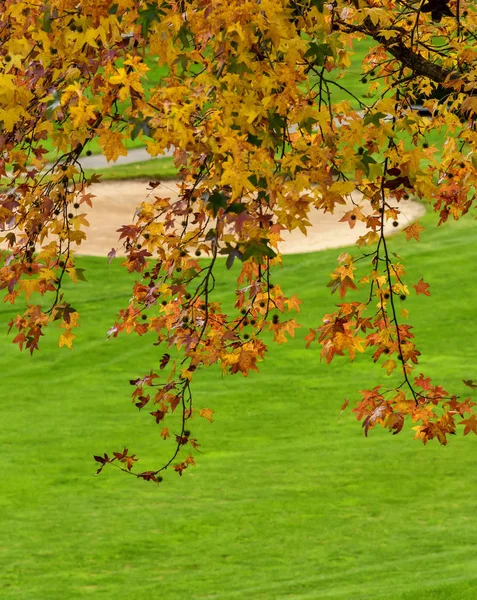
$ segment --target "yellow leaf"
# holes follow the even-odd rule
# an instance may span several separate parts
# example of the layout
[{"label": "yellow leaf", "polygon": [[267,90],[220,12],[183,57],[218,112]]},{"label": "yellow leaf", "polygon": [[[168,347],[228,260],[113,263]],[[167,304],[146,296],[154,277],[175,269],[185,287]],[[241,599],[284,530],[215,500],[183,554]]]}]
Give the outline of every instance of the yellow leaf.
[{"label": "yellow leaf", "polygon": [[189,381],[191,381],[194,373],[187,368],[182,370],[180,375],[181,377],[181,379],[186,379]]},{"label": "yellow leaf", "polygon": [[17,122],[21,120],[21,118],[25,113],[24,109],[20,106],[16,106],[6,109],[0,109],[0,121],[2,121],[6,131],[11,132]]},{"label": "yellow leaf", "polygon": [[337,193],[341,195],[346,195],[351,193],[355,190],[356,186],[355,182],[351,181],[336,181],[329,188],[331,192]]},{"label": "yellow leaf", "polygon": [[103,152],[103,153],[108,161],[116,161],[121,156],[127,156],[128,153],[126,148],[123,143],[123,135],[119,132],[114,132],[110,130],[103,130],[100,135],[99,139],[99,143]]},{"label": "yellow leaf", "polygon": [[211,422],[213,421],[212,416],[213,415],[215,411],[209,408],[203,408],[205,409],[200,409],[199,414],[199,416],[204,418],[210,421]]},{"label": "yellow leaf", "polygon": [[64,331],[66,332],[62,333],[59,339],[58,346],[61,347],[65,345],[70,349],[72,349],[72,346],[73,340],[76,336],[69,331]]},{"label": "yellow leaf", "polygon": [[36,279],[26,279],[21,281],[20,285],[20,289],[24,291],[26,296],[26,299],[29,300],[32,293],[37,291],[38,289],[38,280]]},{"label": "yellow leaf", "polygon": [[390,375],[397,366],[397,364],[394,360],[390,359],[383,363],[382,368],[386,369],[388,375]]}]

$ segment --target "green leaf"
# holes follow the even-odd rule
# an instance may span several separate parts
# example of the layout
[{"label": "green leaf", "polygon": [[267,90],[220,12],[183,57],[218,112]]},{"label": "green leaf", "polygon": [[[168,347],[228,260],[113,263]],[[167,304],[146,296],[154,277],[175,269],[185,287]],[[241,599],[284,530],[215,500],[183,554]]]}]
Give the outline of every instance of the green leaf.
[{"label": "green leaf", "polygon": [[247,136],[247,141],[257,147],[261,147],[262,145],[262,141],[259,137],[249,133]]},{"label": "green leaf", "polygon": [[231,203],[227,208],[225,212],[228,213],[240,214],[245,211],[246,211],[247,208],[245,204],[239,203]]},{"label": "green leaf", "polygon": [[241,251],[237,248],[233,249],[231,249],[226,261],[226,267],[229,271],[232,268],[235,258],[237,258],[242,261],[243,259],[243,255]]},{"label": "green leaf", "polygon": [[221,208],[226,208],[228,199],[226,195],[216,190],[209,196],[208,208],[212,210],[215,218]]},{"label": "green leaf", "polygon": [[269,122],[273,131],[277,134],[282,135],[285,127],[286,126],[286,122],[285,118],[278,114],[273,114],[273,115],[269,117]]},{"label": "green leaf", "polygon": [[143,38],[147,38],[150,27],[153,23],[159,21],[161,16],[165,14],[163,10],[154,3],[147,3],[145,9],[139,11],[139,15],[137,21],[141,26],[141,33]]},{"label": "green leaf", "polygon": [[266,189],[267,187],[267,180],[263,177],[259,178],[256,174],[252,174],[249,178],[249,180],[255,188],[261,188]]},{"label": "green leaf", "polygon": [[78,280],[83,281],[87,281],[84,275],[85,269],[81,268],[76,268],[75,270]]},{"label": "green leaf", "polygon": [[365,171],[366,175],[369,175],[369,165],[372,164],[376,164],[376,160],[366,151],[362,156],[361,154],[361,162]]},{"label": "green leaf", "polygon": [[323,44],[318,44],[315,42],[311,42],[307,51],[304,56],[306,58],[310,58],[314,65],[320,66],[324,65],[326,57],[332,55],[332,51],[329,45],[325,43]]},{"label": "green leaf", "polygon": [[310,6],[312,7],[316,7],[319,11],[321,13],[323,12],[323,8],[325,3],[325,0],[310,0]]},{"label": "green leaf", "polygon": [[252,71],[244,62],[238,61],[236,57],[232,57],[229,64],[227,69],[229,73],[239,74],[241,75],[245,73],[249,73],[249,74],[253,73]]},{"label": "green leaf", "polygon": [[130,119],[130,123],[135,123],[134,127],[131,133],[131,139],[134,140],[138,137],[141,131],[142,131],[144,135],[150,137],[151,135],[151,131],[149,127],[150,117],[144,120],[138,119]]},{"label": "green leaf", "polygon": [[275,258],[277,255],[275,251],[267,245],[268,241],[265,237],[259,241],[253,240],[245,245],[243,253],[243,260],[245,261],[250,258],[254,258],[261,262],[264,257]]},{"label": "green leaf", "polygon": [[363,125],[367,125],[371,123],[376,126],[380,126],[380,119],[381,119],[387,116],[387,115],[381,112],[377,112],[370,114],[366,115],[363,121]]}]

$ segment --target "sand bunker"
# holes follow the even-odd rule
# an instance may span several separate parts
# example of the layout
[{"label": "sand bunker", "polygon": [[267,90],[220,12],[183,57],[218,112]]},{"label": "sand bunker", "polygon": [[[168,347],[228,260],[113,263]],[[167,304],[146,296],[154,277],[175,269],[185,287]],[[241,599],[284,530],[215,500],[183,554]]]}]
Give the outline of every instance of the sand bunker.
[{"label": "sand bunker", "polygon": [[[117,230],[123,225],[132,223],[135,209],[146,198],[148,184],[144,181],[126,181],[122,182],[104,182],[91,186],[89,191],[96,196],[93,200],[93,209],[88,209],[87,219],[91,223],[87,231],[87,238],[77,250],[78,254],[105,256],[113,248],[120,247]],[[351,230],[348,224],[339,222],[344,213],[349,210],[350,206],[338,206],[334,214],[312,211],[309,217],[311,224],[305,237],[298,228],[292,232],[282,232],[284,241],[281,245],[281,253],[288,254],[304,253],[352,245],[357,238],[368,231],[363,223],[357,222],[355,227]],[[401,214],[399,220],[399,227],[394,228],[389,221],[385,229],[389,233],[395,233],[423,215],[426,209],[420,204],[409,200],[400,203]],[[154,190],[154,195],[169,197],[173,199],[177,197],[177,182],[170,181],[162,184]],[[359,200],[359,194],[355,200]]]}]

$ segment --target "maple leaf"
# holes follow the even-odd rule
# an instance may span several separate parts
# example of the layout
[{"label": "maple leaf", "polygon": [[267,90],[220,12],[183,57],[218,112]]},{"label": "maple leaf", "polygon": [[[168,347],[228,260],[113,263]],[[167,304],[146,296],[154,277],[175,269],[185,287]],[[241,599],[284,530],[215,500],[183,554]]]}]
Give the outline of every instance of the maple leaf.
[{"label": "maple leaf", "polygon": [[135,405],[140,411],[150,400],[150,395],[144,396],[140,395],[142,396],[139,396],[138,401]]},{"label": "maple leaf", "polygon": [[177,464],[173,466],[174,471],[176,471],[181,477],[183,472],[183,471],[188,468],[188,463],[185,461],[182,462]]},{"label": "maple leaf", "polygon": [[315,341],[317,335],[317,331],[315,329],[311,329],[310,327],[309,333],[303,338],[307,341],[306,346],[306,348],[310,348],[309,347],[313,341]]},{"label": "maple leaf", "polygon": [[420,241],[420,231],[424,231],[424,227],[420,226],[419,221],[417,221],[410,226],[409,226],[403,229],[403,231],[406,235],[406,239],[409,241],[413,238],[418,241]]},{"label": "maple leaf", "polygon": [[128,152],[123,143],[123,135],[119,132],[112,131],[108,129],[102,129],[99,138],[99,143],[105,156],[108,161],[116,162],[119,156],[127,156]]},{"label": "maple leaf", "polygon": [[302,302],[295,294],[289,298],[285,301],[287,305],[289,311],[294,310],[298,312],[300,312],[300,304],[302,304]]},{"label": "maple leaf", "polygon": [[111,462],[111,460],[109,456],[105,453],[102,457],[98,455],[94,455],[93,457],[95,461],[101,464],[101,466],[97,469],[96,474],[97,476],[103,470],[104,466],[110,462]]},{"label": "maple leaf", "polygon": [[350,399],[346,398],[341,407],[340,412],[338,417],[338,421],[340,421],[342,415],[346,408],[347,408],[349,404],[349,400]]},{"label": "maple leaf", "polygon": [[170,354],[167,353],[162,356],[160,363],[160,368],[161,370],[165,368],[170,360]]},{"label": "maple leaf", "polygon": [[424,390],[428,390],[431,389],[431,379],[429,378],[425,378],[423,374],[422,373],[418,376],[420,377],[415,377],[415,385],[420,387]]},{"label": "maple leaf", "polygon": [[128,453],[128,449],[126,448],[124,448],[124,449],[121,453],[117,452],[113,452],[115,459],[120,460],[121,460],[126,457]]},{"label": "maple leaf", "polygon": [[339,222],[348,222],[350,228],[352,229],[356,226],[357,220],[362,220],[362,215],[361,211],[359,207],[357,207],[350,211],[346,212],[340,220]]},{"label": "maple leaf", "polygon": [[23,351],[23,346],[27,340],[26,335],[22,332],[21,332],[13,339],[12,343],[17,343],[19,346],[21,351],[22,349]]},{"label": "maple leaf", "polygon": [[25,279],[20,282],[20,287],[25,293],[26,299],[29,300],[32,294],[33,293],[38,291],[38,286],[39,282],[38,279]]},{"label": "maple leaf", "polygon": [[477,389],[477,382],[476,382],[472,380],[462,380],[465,385],[473,389]]},{"label": "maple leaf", "polygon": [[397,364],[394,360],[390,359],[389,359],[383,363],[382,368],[386,369],[388,375],[392,375],[390,374],[397,368]]},{"label": "maple leaf", "polygon": [[249,373],[250,369],[258,372],[258,368],[256,364],[257,360],[257,355],[253,351],[242,348],[239,353],[236,360],[230,367],[230,372],[233,374],[240,372],[246,377]]},{"label": "maple leaf", "polygon": [[213,422],[212,415],[213,415],[215,411],[209,408],[203,408],[205,409],[200,409],[199,414],[199,416],[204,418],[208,420],[212,423]]},{"label": "maple leaf", "polygon": [[69,349],[72,349],[73,340],[74,340],[76,336],[69,331],[65,331],[65,332],[61,334],[58,342],[58,346],[61,347],[66,345]]},{"label": "maple leaf", "polygon": [[429,291],[429,284],[425,283],[422,278],[421,278],[417,284],[413,284],[414,289],[415,287],[416,294],[423,294],[427,296],[431,295]]},{"label": "maple leaf", "polygon": [[158,409],[158,410],[155,411],[150,413],[151,415],[155,417],[156,424],[158,424],[164,419],[166,412]]},{"label": "maple leaf", "polygon": [[159,471],[144,471],[146,472],[138,473],[137,472],[136,477],[142,479],[146,481],[152,481],[156,483],[159,483],[161,479],[157,477]]},{"label": "maple leaf", "polygon": [[475,434],[477,435],[477,418],[475,414],[472,414],[468,419],[464,419],[458,423],[461,424],[465,425],[464,431],[463,434],[464,436],[471,432],[471,431]]},{"label": "maple leaf", "polygon": [[399,413],[393,413],[388,416],[385,422],[385,425],[392,433],[394,435],[398,434],[402,429],[404,425],[404,416]]},{"label": "maple leaf", "polygon": [[130,472],[132,468],[135,461],[136,463],[138,460],[135,456],[137,455],[131,455],[124,458],[123,461],[125,463],[128,470]]}]

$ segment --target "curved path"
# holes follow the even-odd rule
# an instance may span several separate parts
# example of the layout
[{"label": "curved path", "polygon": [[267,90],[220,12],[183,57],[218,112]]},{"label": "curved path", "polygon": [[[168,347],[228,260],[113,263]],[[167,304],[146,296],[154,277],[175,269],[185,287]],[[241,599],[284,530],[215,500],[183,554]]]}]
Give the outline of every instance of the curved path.
[{"label": "curved path", "polygon": [[[132,222],[135,209],[147,196],[147,181],[105,182],[93,185],[88,191],[93,194],[93,209],[87,208],[87,216],[90,226],[86,233],[88,237],[77,250],[78,254],[105,256],[113,248],[119,248],[117,231],[121,226]],[[352,230],[347,223],[340,223],[339,220],[350,207],[338,206],[334,214],[313,211],[310,216],[311,226],[306,237],[297,229],[292,232],[282,232],[281,252],[285,254],[304,253],[352,245],[359,236],[367,232],[363,223],[358,222]],[[399,226],[395,229],[389,221],[385,228],[388,233],[395,233],[423,215],[426,209],[420,204],[409,200],[400,203],[401,214]],[[177,182],[172,181],[161,184],[154,191],[154,195],[173,198],[177,196]],[[361,196],[356,192],[355,201],[361,201]]]}]

